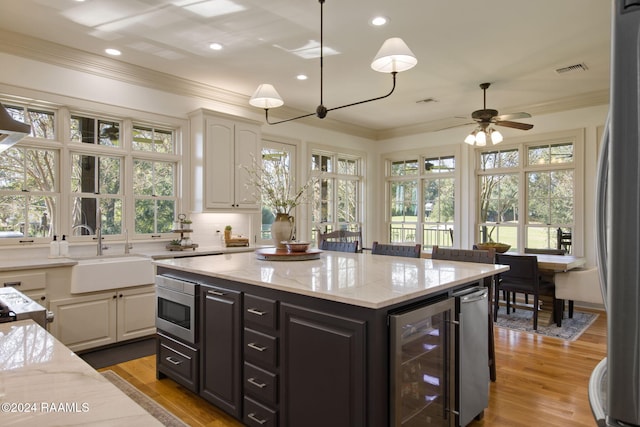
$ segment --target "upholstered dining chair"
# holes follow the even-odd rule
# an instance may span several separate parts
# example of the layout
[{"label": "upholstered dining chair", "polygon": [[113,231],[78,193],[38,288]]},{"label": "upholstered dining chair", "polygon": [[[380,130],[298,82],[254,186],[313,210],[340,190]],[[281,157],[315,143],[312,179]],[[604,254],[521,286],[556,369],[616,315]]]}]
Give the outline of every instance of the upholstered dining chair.
[{"label": "upholstered dining chair", "polygon": [[525,254],[536,254],[557,255],[565,255],[566,251],[562,249],[550,249],[544,248],[546,249],[538,248],[525,248],[524,251]]},{"label": "upholstered dining chair", "polygon": [[[436,245],[432,246],[431,259],[493,264],[495,263],[495,249],[491,248],[487,250],[477,250],[446,248],[441,248]],[[488,288],[489,319],[488,320],[488,341],[489,352],[488,357],[489,361],[490,377],[491,381],[496,381],[495,347],[493,329],[493,316],[492,311],[493,297],[493,277],[486,277],[483,284]]]},{"label": "upholstered dining chair", "polygon": [[583,269],[576,269],[565,272],[560,272],[555,274],[555,292],[556,298],[568,301],[568,317],[572,319],[574,308],[574,301],[586,302],[596,304],[604,304],[601,289],[598,267],[592,267]]},{"label": "upholstered dining chair", "polygon": [[494,320],[496,322],[499,305],[499,290],[506,291],[507,296],[506,301],[506,311],[509,315],[511,302],[509,296],[512,292],[528,294],[533,296],[533,329],[537,331],[538,323],[538,316],[540,296],[551,296],[553,299],[553,313],[554,319],[559,327],[561,324],[560,312],[562,312],[561,301],[555,298],[555,287],[553,283],[542,279],[539,273],[537,256],[531,255],[518,255],[496,254],[496,263],[510,266],[509,270],[499,274],[494,295]]},{"label": "upholstered dining chair", "polygon": [[332,251],[345,252],[358,253],[358,241],[346,242],[340,242],[326,241],[326,240],[319,244],[319,249],[323,250]]},{"label": "upholstered dining chair", "polygon": [[[363,243],[362,234],[361,230],[357,231],[337,230],[330,232],[324,233],[318,232],[318,237],[317,244],[319,249],[322,249],[323,242],[352,242],[357,241],[361,246]],[[357,251],[361,252],[363,250],[361,248]]]},{"label": "upholstered dining chair", "polygon": [[372,254],[397,256],[415,258],[420,258],[421,250],[421,244],[417,244],[409,246],[405,245],[381,244],[374,240],[371,250]]}]

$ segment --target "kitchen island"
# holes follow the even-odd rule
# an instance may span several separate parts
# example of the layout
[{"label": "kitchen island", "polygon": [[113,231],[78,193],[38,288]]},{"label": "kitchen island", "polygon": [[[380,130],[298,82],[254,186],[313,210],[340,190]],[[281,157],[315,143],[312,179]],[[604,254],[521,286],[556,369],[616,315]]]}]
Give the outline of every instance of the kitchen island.
[{"label": "kitchen island", "polygon": [[[391,315],[451,299],[454,291],[481,284],[484,278],[507,270],[505,266],[363,254],[323,252],[319,259],[293,262],[258,260],[255,253],[246,253],[156,261],[158,274],[198,284],[198,338],[192,343],[182,343],[174,336],[159,331],[158,377],[167,375],[181,382],[190,375],[186,384],[206,399],[249,425],[387,426],[391,424],[390,334],[388,322]],[[191,369],[180,371],[177,355],[190,355],[183,363],[192,363]],[[453,308],[446,318],[446,324],[454,324]],[[454,336],[442,340],[449,344]]]}]

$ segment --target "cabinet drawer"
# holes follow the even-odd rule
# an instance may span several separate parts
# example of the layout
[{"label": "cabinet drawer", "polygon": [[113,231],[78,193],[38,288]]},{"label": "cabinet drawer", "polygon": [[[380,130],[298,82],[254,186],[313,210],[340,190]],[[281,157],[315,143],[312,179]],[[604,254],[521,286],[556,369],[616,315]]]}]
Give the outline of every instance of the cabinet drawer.
[{"label": "cabinet drawer", "polygon": [[157,365],[159,371],[168,376],[192,391],[198,392],[198,351],[158,332]]},{"label": "cabinet drawer", "polygon": [[244,368],[244,390],[245,394],[249,394],[262,402],[275,406],[277,402],[277,391],[278,383],[276,374],[266,371],[248,363],[245,363]]},{"label": "cabinet drawer", "polygon": [[244,296],[244,323],[254,327],[258,327],[259,329],[276,330],[277,328],[277,302],[273,300],[246,294]]},{"label": "cabinet drawer", "polygon": [[277,365],[277,338],[272,336],[268,335],[246,328],[245,327],[244,338],[244,350],[245,360],[252,362],[264,367],[271,368],[275,368]]},{"label": "cabinet drawer", "polygon": [[277,412],[260,404],[245,396],[244,400],[243,423],[248,426],[263,427],[273,427],[277,426]]},{"label": "cabinet drawer", "polygon": [[40,289],[44,289],[46,285],[46,272],[33,272],[29,273],[24,273],[6,274],[0,275],[0,286],[7,287],[9,286],[14,287],[18,290],[24,291]]}]

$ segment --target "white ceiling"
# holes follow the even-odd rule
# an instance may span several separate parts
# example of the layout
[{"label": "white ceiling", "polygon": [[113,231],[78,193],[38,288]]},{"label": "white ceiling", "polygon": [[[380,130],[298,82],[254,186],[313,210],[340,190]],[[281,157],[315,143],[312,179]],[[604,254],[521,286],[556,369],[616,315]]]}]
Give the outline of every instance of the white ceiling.
[{"label": "white ceiling", "polygon": [[[535,124],[535,115],[545,111],[539,107],[564,99],[591,99],[609,89],[610,26],[611,2],[603,0],[327,0],[324,6],[324,44],[340,53],[324,58],[324,105],[329,108],[385,94],[391,87],[391,76],[371,71],[370,62],[385,39],[396,36],[403,38],[419,59],[416,67],[399,75],[395,93],[383,100],[330,112],[328,117],[378,131],[437,123],[441,128],[466,122],[472,111],[482,108],[482,93],[478,86],[482,82],[493,83],[487,94],[487,107],[499,110],[501,114],[519,111],[534,112],[533,117],[519,121]],[[117,60],[145,67],[237,93],[249,97],[260,83],[272,83],[284,99],[286,106],[312,113],[320,100],[319,59],[303,59],[289,52],[320,40],[320,5],[317,0],[88,0],[1,0],[0,29],[22,34],[104,56],[104,48],[115,47],[123,52]],[[238,10],[219,16],[204,17],[202,10],[211,11],[213,7],[232,6]],[[585,63],[589,71],[558,74],[556,68]],[[390,18],[389,24],[381,28],[371,26],[367,21],[380,14]],[[224,45],[223,51],[212,51],[208,46],[213,41]],[[299,73],[308,74],[309,80],[299,82],[295,77]],[[417,103],[431,97],[437,102]]]}]

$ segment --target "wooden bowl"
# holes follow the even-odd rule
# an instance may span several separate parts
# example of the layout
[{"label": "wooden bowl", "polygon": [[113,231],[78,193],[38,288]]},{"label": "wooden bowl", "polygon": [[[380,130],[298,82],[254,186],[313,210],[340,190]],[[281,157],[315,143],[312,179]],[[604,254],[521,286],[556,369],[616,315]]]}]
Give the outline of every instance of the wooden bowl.
[{"label": "wooden bowl", "polygon": [[295,241],[283,241],[282,244],[284,244],[289,252],[306,252],[311,244],[309,242]]},{"label": "wooden bowl", "polygon": [[507,244],[501,243],[492,242],[489,242],[485,243],[477,243],[476,245],[479,249],[483,250],[494,249],[498,253],[503,253],[507,252],[510,248],[511,246]]}]

